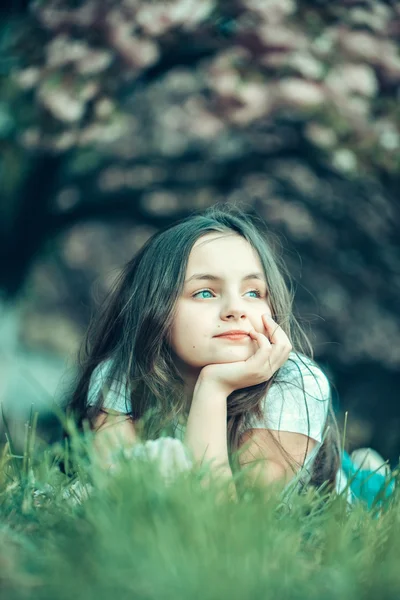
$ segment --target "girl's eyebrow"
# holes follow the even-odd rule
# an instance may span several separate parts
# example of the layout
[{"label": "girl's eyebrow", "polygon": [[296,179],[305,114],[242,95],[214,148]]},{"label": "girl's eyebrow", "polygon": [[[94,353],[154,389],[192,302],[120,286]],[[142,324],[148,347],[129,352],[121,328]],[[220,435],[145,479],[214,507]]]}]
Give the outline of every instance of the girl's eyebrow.
[{"label": "girl's eyebrow", "polygon": [[[192,275],[189,279],[185,281],[186,284],[193,280],[202,280],[221,281],[223,278],[211,274],[203,273],[199,273]],[[265,282],[265,278],[262,273],[256,272],[258,273],[252,273],[247,275],[242,278],[242,281],[253,279],[257,279],[261,280]]]}]

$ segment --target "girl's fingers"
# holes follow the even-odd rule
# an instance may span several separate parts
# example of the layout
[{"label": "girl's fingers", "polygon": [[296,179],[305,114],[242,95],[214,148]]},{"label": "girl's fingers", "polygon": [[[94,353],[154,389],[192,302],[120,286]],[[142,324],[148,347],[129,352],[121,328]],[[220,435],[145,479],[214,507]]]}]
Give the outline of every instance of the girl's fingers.
[{"label": "girl's fingers", "polygon": [[[283,365],[283,357],[286,361],[291,349],[291,346],[287,337],[282,330],[286,343],[280,343],[276,341],[272,344],[269,340],[263,333],[259,333],[253,329],[250,332],[251,338],[258,343],[258,349],[254,355],[248,361],[254,363],[263,375],[268,372],[270,377]],[[279,326],[271,319],[277,328]],[[274,333],[270,339],[276,337]]]},{"label": "girl's fingers", "polygon": [[253,330],[253,338],[258,344],[258,349],[248,362],[254,363],[254,367],[258,373],[262,374],[262,376],[267,374],[269,379],[281,365],[280,353],[277,353],[278,346],[271,344],[267,337],[263,334]]},{"label": "girl's fingers", "polygon": [[249,331],[252,338],[252,339],[258,343],[260,348],[263,347],[270,347],[271,345],[269,339],[263,334],[259,332],[258,332],[254,329],[253,329]]},{"label": "girl's fingers", "polygon": [[252,332],[252,338],[258,345],[258,347],[252,358],[256,361],[260,361],[263,363],[266,357],[268,357],[273,347],[270,342],[268,338],[262,333],[258,332],[253,329]]},{"label": "girl's fingers", "polygon": [[283,345],[290,345],[289,339],[285,333],[282,329],[268,314],[263,314],[263,320],[269,334],[269,338],[272,344]]}]

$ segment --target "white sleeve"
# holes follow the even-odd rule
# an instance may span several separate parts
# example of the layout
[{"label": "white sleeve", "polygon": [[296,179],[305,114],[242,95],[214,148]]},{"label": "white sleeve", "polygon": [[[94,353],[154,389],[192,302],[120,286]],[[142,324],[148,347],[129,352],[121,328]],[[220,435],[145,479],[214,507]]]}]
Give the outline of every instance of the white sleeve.
[{"label": "white sleeve", "polygon": [[263,414],[263,420],[251,415],[247,423],[250,428],[266,428],[276,430],[300,433],[321,442],[330,400],[330,386],[328,380],[321,370],[306,357],[302,357],[306,365],[296,357],[287,361],[280,370],[274,382],[262,402],[261,407]]},{"label": "white sleeve", "polygon": [[99,364],[94,370],[91,376],[87,398],[88,404],[95,404],[102,389],[105,396],[102,406],[122,413],[129,413],[131,409],[130,406],[130,398],[126,396],[124,382],[114,381],[113,380],[107,392],[106,383],[106,377],[111,364],[110,359]]}]

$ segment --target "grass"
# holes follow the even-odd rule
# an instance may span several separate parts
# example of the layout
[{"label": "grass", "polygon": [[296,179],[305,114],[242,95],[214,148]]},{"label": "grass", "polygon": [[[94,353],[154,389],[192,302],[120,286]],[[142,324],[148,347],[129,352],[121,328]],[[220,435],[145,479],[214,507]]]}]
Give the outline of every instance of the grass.
[{"label": "grass", "polygon": [[[349,508],[344,498],[312,490],[302,495],[285,495],[260,488],[246,488],[240,474],[238,480],[244,490],[237,503],[220,498],[225,484],[214,479],[206,488],[203,481],[208,469],[177,474],[172,484],[167,484],[154,463],[120,457],[117,470],[112,473],[102,471],[93,460],[90,434],[73,435],[73,444],[67,455],[61,444],[37,450],[32,418],[27,430],[24,455],[17,455],[10,439],[3,449],[0,461],[0,595],[2,600],[127,599],[153,600],[198,598],[204,600],[256,598],[325,600],[400,599],[400,504],[398,490],[378,508],[369,510],[361,503]],[[77,469],[78,477],[72,482],[57,466],[61,457]],[[86,485],[91,493],[81,498]]]}]

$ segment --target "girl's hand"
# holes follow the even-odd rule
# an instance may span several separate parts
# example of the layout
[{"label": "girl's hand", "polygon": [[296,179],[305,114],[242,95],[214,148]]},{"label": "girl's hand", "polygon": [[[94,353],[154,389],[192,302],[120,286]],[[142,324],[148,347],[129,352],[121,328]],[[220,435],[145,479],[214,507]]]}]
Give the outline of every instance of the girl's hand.
[{"label": "girl's hand", "polygon": [[228,395],[237,389],[253,386],[266,381],[286,362],[292,349],[289,339],[283,330],[266,312],[262,317],[266,334],[256,332],[253,328],[249,333],[251,339],[257,343],[258,347],[253,355],[245,361],[239,361],[228,363],[206,365],[201,371],[200,376],[202,380],[213,381]]}]

